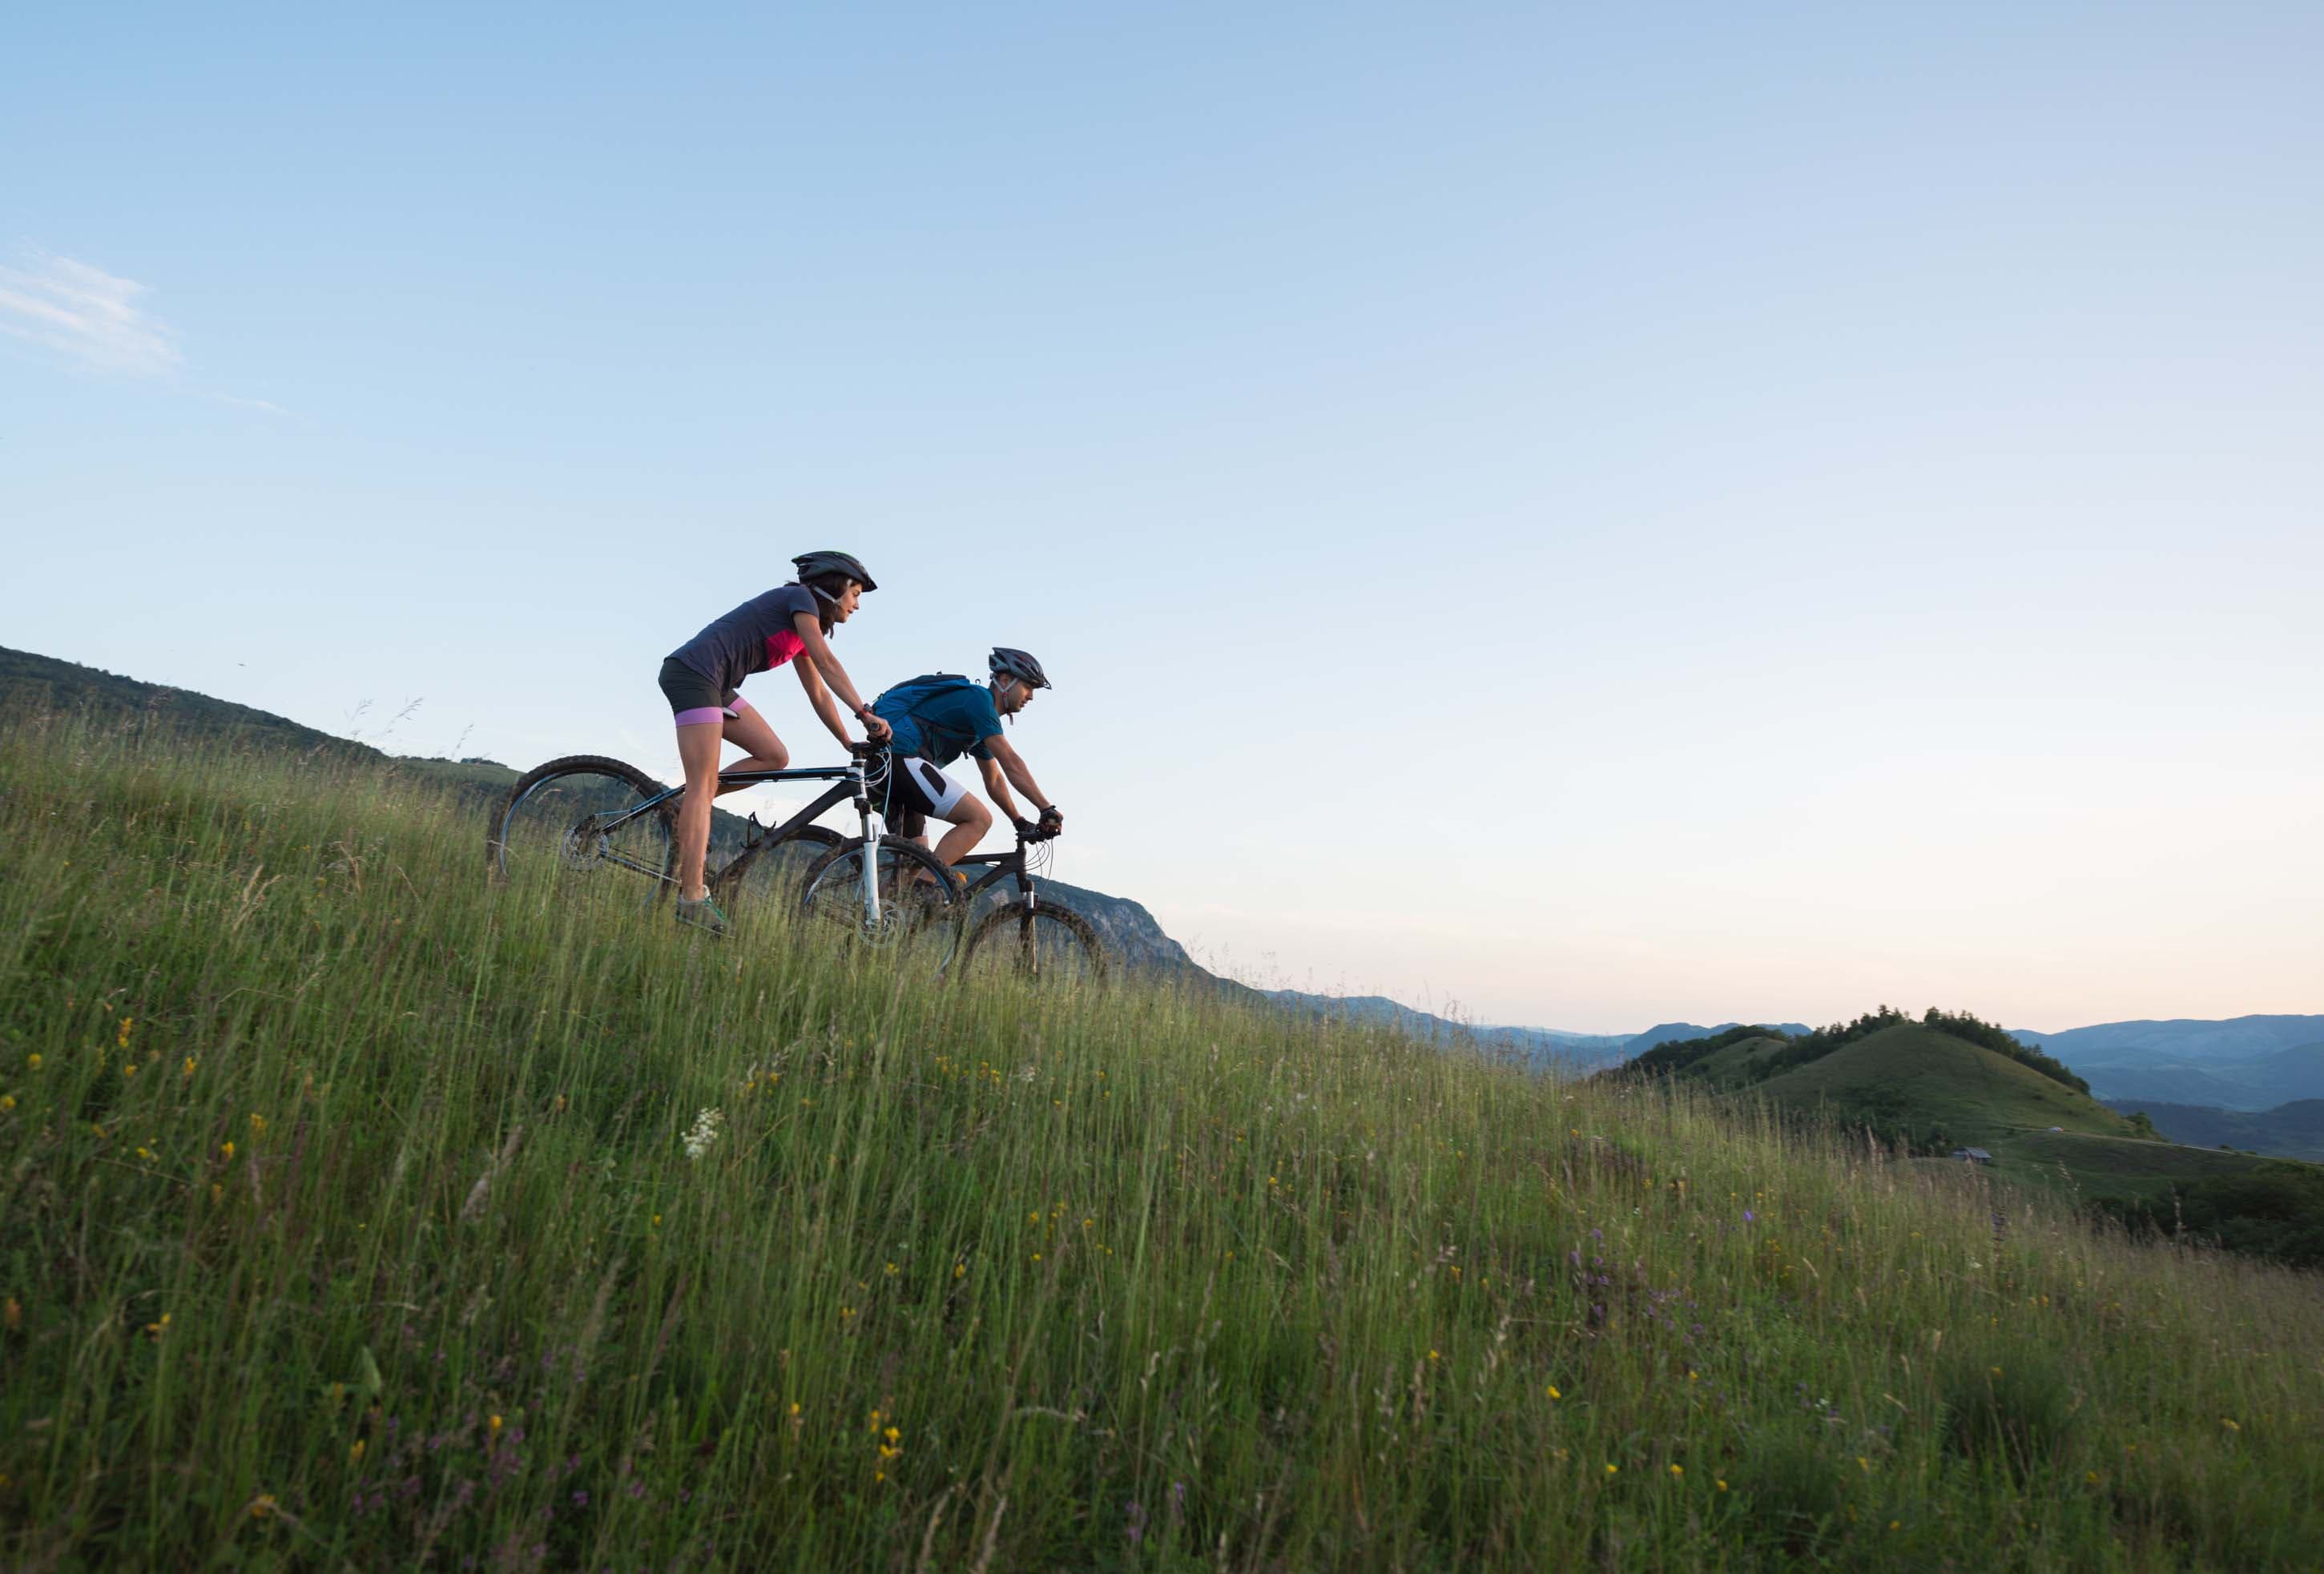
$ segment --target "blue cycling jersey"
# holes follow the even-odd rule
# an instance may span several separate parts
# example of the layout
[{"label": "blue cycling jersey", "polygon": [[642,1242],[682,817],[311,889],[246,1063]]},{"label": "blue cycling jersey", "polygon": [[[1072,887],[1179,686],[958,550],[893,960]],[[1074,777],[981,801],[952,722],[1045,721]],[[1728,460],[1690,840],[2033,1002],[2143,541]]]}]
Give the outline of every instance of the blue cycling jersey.
[{"label": "blue cycling jersey", "polygon": [[881,694],[870,707],[893,728],[892,753],[923,758],[940,768],[965,754],[982,761],[992,757],[982,741],[1001,732],[1001,720],[990,689],[965,677],[937,674],[917,678]]}]

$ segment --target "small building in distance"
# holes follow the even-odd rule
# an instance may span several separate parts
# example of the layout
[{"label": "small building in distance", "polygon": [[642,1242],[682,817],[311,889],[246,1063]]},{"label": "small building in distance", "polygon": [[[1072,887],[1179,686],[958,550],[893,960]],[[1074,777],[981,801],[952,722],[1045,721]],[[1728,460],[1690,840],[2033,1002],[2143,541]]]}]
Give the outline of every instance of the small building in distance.
[{"label": "small building in distance", "polygon": [[1992,1163],[1992,1156],[1988,1151],[1978,1147],[1961,1147],[1952,1151],[1949,1156],[1957,1160],[1983,1164]]}]

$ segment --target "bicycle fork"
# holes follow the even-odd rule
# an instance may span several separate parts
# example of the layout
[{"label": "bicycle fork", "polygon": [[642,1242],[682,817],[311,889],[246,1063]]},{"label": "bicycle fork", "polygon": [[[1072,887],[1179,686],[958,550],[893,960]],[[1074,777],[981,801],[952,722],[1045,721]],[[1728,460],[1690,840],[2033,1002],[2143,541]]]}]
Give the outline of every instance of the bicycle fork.
[{"label": "bicycle fork", "polygon": [[881,927],[881,895],[878,887],[877,857],[880,839],[871,812],[863,767],[860,759],[856,765],[855,781],[856,794],[855,802],[862,833],[862,890],[865,920],[871,937],[877,938]]}]

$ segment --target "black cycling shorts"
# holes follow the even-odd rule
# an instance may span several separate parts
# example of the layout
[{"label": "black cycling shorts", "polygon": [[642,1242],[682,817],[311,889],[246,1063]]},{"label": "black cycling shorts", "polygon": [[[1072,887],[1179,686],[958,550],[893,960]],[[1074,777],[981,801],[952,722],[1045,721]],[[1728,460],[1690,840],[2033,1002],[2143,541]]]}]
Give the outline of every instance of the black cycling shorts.
[{"label": "black cycling shorts", "polygon": [[675,657],[665,658],[658,681],[671,707],[677,724],[683,726],[733,719],[742,710],[751,708],[734,689],[721,689],[719,685]]},{"label": "black cycling shorts", "polygon": [[891,833],[911,838],[924,834],[927,816],[943,817],[959,804],[967,791],[926,759],[891,753],[886,757],[890,767],[885,796],[879,809]]}]

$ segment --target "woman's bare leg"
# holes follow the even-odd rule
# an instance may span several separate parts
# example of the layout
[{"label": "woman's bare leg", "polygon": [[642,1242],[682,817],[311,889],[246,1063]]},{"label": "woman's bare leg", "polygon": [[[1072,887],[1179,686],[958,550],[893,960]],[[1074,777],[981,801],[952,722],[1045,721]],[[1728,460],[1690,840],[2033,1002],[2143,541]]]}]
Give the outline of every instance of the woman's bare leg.
[{"label": "woman's bare leg", "polygon": [[702,900],[707,896],[704,877],[713,800],[715,795],[724,730],[718,723],[682,725],[676,728],[686,787],[678,818],[680,897],[687,900]]},{"label": "woman's bare leg", "polygon": [[790,758],[787,748],[761,713],[737,699],[736,714],[724,724],[724,739],[747,750],[748,757],[723,768],[727,771],[786,769]]}]

